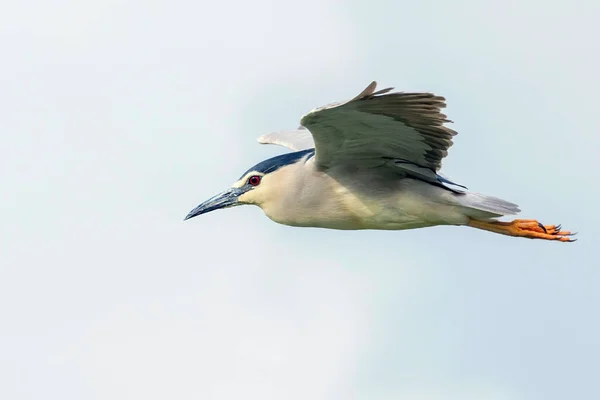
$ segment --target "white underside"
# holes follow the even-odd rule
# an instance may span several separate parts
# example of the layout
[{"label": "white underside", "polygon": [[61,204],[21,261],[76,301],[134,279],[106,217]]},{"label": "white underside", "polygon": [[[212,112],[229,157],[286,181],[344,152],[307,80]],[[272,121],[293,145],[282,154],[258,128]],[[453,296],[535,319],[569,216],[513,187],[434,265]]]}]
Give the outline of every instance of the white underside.
[{"label": "white underside", "polygon": [[376,170],[356,171],[330,171],[324,173],[310,167],[310,160],[300,171],[297,166],[285,167],[269,175],[269,185],[276,191],[271,202],[269,196],[265,196],[265,200],[259,204],[267,216],[276,222],[291,226],[314,227],[347,230],[367,229],[388,230],[399,230],[419,228],[438,225],[466,225],[470,219],[486,220],[518,212],[516,205],[496,198],[473,193],[458,194],[440,187],[415,179],[394,179],[389,176],[384,176]]},{"label": "white underside", "polygon": [[491,218],[499,215],[471,210],[458,202],[454,193],[420,181],[404,180],[401,189],[382,194],[354,192],[342,186],[335,187],[335,193],[319,195],[319,199],[309,204],[290,204],[282,211],[265,209],[265,213],[276,222],[292,226],[315,227],[346,230],[368,229],[389,230],[399,230],[419,228],[438,225],[466,225],[470,217]]}]

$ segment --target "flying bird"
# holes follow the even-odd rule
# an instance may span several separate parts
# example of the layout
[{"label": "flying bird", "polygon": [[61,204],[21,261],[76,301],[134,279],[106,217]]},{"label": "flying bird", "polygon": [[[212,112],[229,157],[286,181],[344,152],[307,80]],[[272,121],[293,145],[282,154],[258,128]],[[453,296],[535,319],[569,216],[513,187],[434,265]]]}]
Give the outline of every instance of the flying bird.
[{"label": "flying bird", "polygon": [[450,122],[441,111],[446,106],[444,97],[428,93],[393,92],[393,87],[376,91],[376,82],[372,82],[358,95],[350,100],[313,109],[302,117],[299,129],[265,134],[258,139],[259,143],[284,146],[292,151],[263,161],[250,168],[228,189],[197,206],[186,216],[185,220],[212,211],[246,204],[259,206],[270,219],[278,223],[298,227],[313,227],[344,230],[402,230],[444,225],[465,226],[516,237],[571,242],[573,233],[561,230],[560,225],[545,225],[533,219],[516,219],[510,222],[498,221],[500,217],[517,214],[520,210],[516,204],[494,197],[473,192],[443,176],[439,171],[456,132],[443,124]]}]

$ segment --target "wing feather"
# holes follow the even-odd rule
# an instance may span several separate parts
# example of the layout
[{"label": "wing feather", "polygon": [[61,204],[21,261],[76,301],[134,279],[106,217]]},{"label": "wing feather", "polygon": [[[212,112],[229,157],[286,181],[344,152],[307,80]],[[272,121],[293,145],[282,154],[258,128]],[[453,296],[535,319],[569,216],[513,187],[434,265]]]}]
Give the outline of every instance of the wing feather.
[{"label": "wing feather", "polygon": [[293,151],[299,151],[314,148],[315,146],[311,133],[305,128],[301,127],[301,129],[289,131],[282,131],[266,134],[261,136],[257,139],[260,144],[273,144],[286,147]]},{"label": "wing feather", "polygon": [[430,93],[417,93],[391,92],[393,88],[375,91],[377,82],[373,82],[357,96],[346,102],[335,103],[312,110],[301,119],[301,125],[307,128],[313,136],[316,152],[316,160],[321,166],[326,167],[349,161],[355,162],[386,158],[399,158],[436,171],[440,169],[442,159],[447,156],[448,150],[453,144],[452,139],[457,133],[443,124],[450,122],[441,111],[446,105],[444,98]]}]

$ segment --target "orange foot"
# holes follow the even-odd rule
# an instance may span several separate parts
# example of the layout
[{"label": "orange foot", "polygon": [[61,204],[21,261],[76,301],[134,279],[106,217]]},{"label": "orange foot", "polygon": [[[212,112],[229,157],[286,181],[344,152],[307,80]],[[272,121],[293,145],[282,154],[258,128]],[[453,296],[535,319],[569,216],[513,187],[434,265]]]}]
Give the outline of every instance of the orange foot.
[{"label": "orange foot", "polygon": [[479,221],[471,219],[467,225],[471,227],[511,236],[522,237],[533,239],[558,240],[564,242],[572,242],[577,240],[569,237],[577,234],[567,231],[561,231],[561,225],[543,225],[536,220],[528,220],[518,219],[510,222],[492,221]]}]

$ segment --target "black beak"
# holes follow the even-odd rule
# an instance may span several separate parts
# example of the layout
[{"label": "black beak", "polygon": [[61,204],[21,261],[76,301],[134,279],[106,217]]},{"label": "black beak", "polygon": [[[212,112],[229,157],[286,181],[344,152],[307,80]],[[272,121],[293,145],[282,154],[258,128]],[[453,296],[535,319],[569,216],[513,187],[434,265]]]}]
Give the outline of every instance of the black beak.
[{"label": "black beak", "polygon": [[219,194],[214,196],[201,204],[188,213],[184,220],[184,221],[202,214],[204,214],[215,210],[232,207],[239,205],[238,198],[243,191],[237,188],[231,188]]}]

